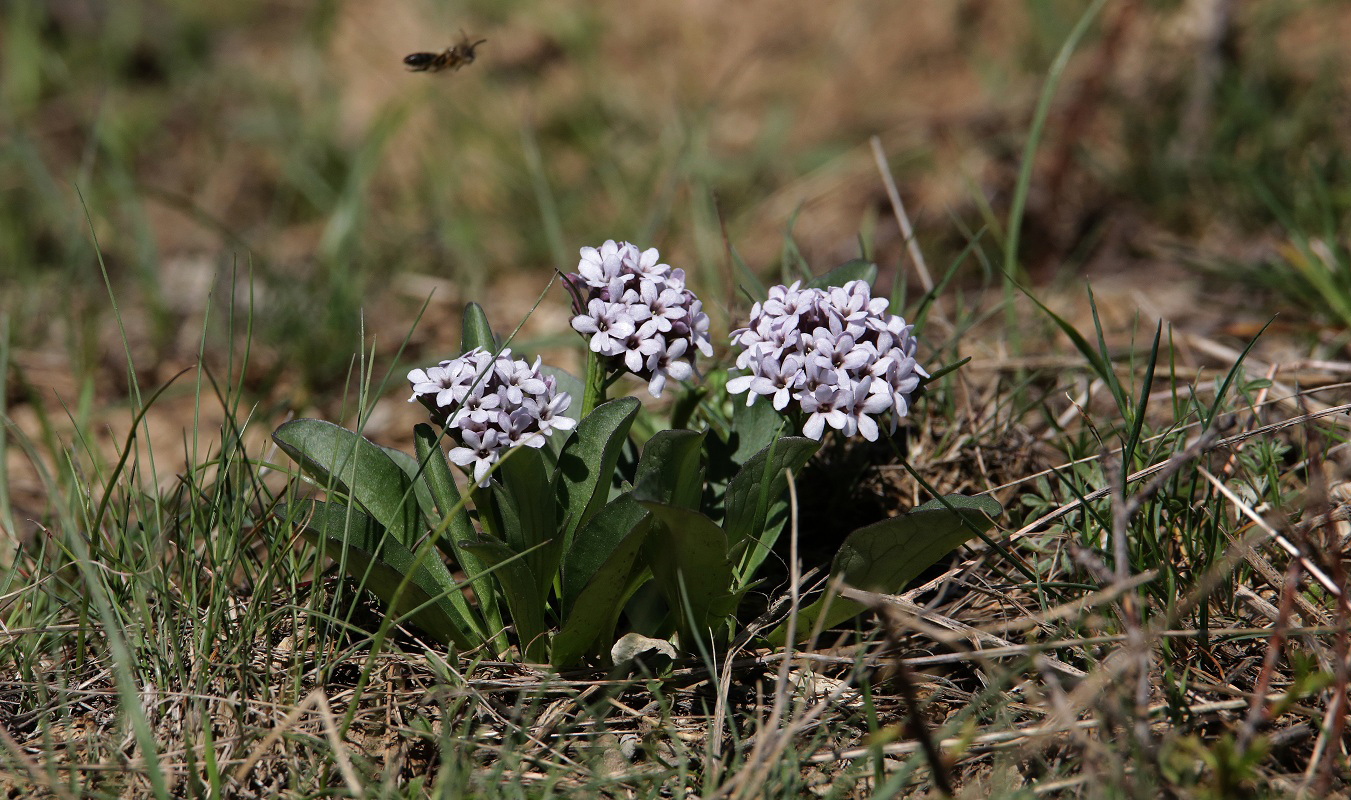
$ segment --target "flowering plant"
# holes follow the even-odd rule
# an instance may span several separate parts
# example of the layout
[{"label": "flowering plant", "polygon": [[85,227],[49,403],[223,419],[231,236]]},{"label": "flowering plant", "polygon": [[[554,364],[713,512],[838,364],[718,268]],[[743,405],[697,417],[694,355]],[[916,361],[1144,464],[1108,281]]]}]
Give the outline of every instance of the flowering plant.
[{"label": "flowering plant", "polygon": [[[379,447],[349,430],[317,420],[296,420],[279,427],[273,437],[328,496],[289,504],[284,511],[303,535],[385,603],[391,615],[443,643],[562,666],[622,661],[619,633],[666,640],[687,652],[726,645],[737,632],[738,610],[789,521],[788,483],[818,451],[827,425],[841,436],[879,437],[878,418],[895,430],[927,372],[917,364],[914,330],[868,290],[876,267],[854,261],[822,277],[762,292],[746,326],[731,335],[742,375],[729,379],[715,366],[716,380],[679,391],[668,423],[629,396],[605,402],[606,390],[627,372],[638,376],[653,396],[696,377],[695,356],[712,354],[708,317],[680,271],[660,263],[657,251],[609,241],[598,248],[582,248],[578,271],[564,278],[573,299],[572,328],[584,336],[589,357],[585,382],[517,357],[492,334],[482,308],[467,306],[461,355],[408,373],[413,397],[428,409],[431,423],[415,426],[416,456]],[[1001,510],[992,500],[953,495],[856,531],[845,540],[831,567],[835,578],[870,591],[895,591],[956,546],[987,529]],[[827,593],[802,609],[799,621],[836,625],[863,611],[856,603]],[[784,412],[807,436],[785,435]],[[780,626],[763,640],[781,643],[790,633]],[[466,472],[467,490],[458,488],[452,465]]]}]

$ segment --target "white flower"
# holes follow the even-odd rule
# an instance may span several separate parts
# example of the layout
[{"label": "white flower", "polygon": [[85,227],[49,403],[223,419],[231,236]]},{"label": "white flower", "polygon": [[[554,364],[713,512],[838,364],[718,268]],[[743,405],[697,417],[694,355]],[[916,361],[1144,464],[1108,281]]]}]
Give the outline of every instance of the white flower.
[{"label": "white flower", "polygon": [[580,253],[581,257],[578,267],[578,272],[589,286],[606,287],[611,280],[619,275],[621,264],[616,243],[608,240],[600,249],[588,247],[582,248]]},{"label": "white flower", "polygon": [[489,485],[488,472],[499,457],[499,442],[500,432],[496,429],[489,429],[481,432],[470,430],[461,433],[462,446],[451,449],[448,455],[450,461],[458,466],[471,469],[473,479],[478,486],[485,488]]},{"label": "white flower", "polygon": [[734,364],[747,373],[727,381],[728,393],[748,392],[748,406],[758,396],[772,396],[774,408],[781,411],[795,407],[807,416],[803,428],[804,435],[819,439],[828,425],[848,436],[859,434],[871,441],[878,439],[877,416],[888,415],[893,433],[899,418],[909,413],[910,397],[927,374],[914,360],[917,344],[911,328],[902,318],[887,313],[886,298],[872,298],[866,281],[852,281],[839,288],[802,289],[798,283],[770,288],[768,299],[753,306],[747,326],[731,332],[731,343],[740,349]]},{"label": "white flower", "polygon": [[665,342],[658,332],[656,322],[650,321],[645,323],[632,335],[624,341],[622,355],[625,366],[631,372],[636,374],[641,373],[648,358],[664,348]]},{"label": "white flower", "polygon": [[546,390],[545,384],[538,372],[541,361],[538,357],[532,367],[521,361],[508,361],[500,358],[495,366],[498,378],[507,394],[507,403],[513,405],[521,404],[526,393],[533,395],[543,394]]},{"label": "white flower", "polygon": [[647,369],[651,374],[648,388],[652,397],[661,397],[667,379],[679,381],[688,379],[692,373],[693,369],[689,361],[682,359],[688,347],[688,341],[684,339],[676,339],[668,344],[663,342],[663,346],[649,357]]},{"label": "white flower", "polygon": [[528,398],[523,403],[539,422],[541,433],[547,435],[553,430],[572,430],[576,425],[578,421],[564,415],[564,411],[570,406],[571,398],[568,393],[560,393],[551,399],[544,401]]},{"label": "white flower", "polygon": [[438,405],[449,405],[452,390],[455,386],[454,377],[451,370],[438,366],[424,369],[414,369],[408,373],[408,380],[412,385],[413,393],[408,402],[413,402],[425,395],[432,395]]},{"label": "white flower", "polygon": [[578,272],[564,277],[567,285],[573,292],[574,315],[570,326],[587,337],[589,350],[605,358],[608,370],[625,370],[648,382],[648,392],[659,398],[668,380],[685,380],[694,374],[694,350],[711,357],[713,350],[708,334],[709,320],[699,300],[685,286],[685,273],[661,262],[657,249],[640,250],[633,243],[609,241],[596,248],[581,248]]},{"label": "white flower", "polygon": [[[445,426],[448,433],[460,444],[448,453],[452,462],[470,471],[477,486],[488,486],[487,472],[508,449],[519,446],[542,447],[554,430],[570,430],[576,422],[564,415],[571,402],[570,394],[558,392],[556,380],[540,372],[541,363],[538,357],[533,365],[511,357],[510,350],[504,349],[496,357],[479,347],[455,359],[444,361],[437,367],[409,372],[409,379],[414,388],[414,399],[419,399],[432,413],[433,420]],[[439,402],[449,395],[449,402]]]},{"label": "white flower", "polygon": [[572,318],[572,327],[580,333],[591,335],[590,346],[591,350],[602,355],[618,355],[622,350],[622,341],[633,334],[637,330],[632,317],[626,313],[626,307],[619,303],[608,303],[598,298],[589,300],[587,315],[578,314]]},{"label": "white flower", "polygon": [[802,394],[799,399],[802,409],[810,415],[804,425],[803,434],[818,441],[824,433],[824,426],[828,421],[834,429],[844,429],[848,419],[847,415],[837,407],[841,391],[824,385],[811,392]]}]

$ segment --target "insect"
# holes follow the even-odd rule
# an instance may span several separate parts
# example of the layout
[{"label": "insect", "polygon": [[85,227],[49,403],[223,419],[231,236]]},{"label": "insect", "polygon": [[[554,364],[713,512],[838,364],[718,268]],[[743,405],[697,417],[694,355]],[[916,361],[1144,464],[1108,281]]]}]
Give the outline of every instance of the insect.
[{"label": "insect", "polygon": [[487,41],[486,39],[470,42],[469,38],[462,30],[460,42],[440,52],[419,52],[408,55],[402,60],[411,72],[438,72],[444,70],[457,70],[473,62],[476,57],[476,48]]}]

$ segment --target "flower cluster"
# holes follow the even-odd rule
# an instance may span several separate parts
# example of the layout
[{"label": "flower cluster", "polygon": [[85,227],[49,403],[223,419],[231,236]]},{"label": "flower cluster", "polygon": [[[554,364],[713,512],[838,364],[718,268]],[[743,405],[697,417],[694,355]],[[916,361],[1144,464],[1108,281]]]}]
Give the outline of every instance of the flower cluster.
[{"label": "flower cluster", "polygon": [[600,248],[582,247],[578,271],[565,277],[573,293],[573,328],[589,338],[589,349],[605,358],[610,371],[624,369],[647,381],[650,395],[660,397],[667,381],[688,379],[693,373],[694,349],[712,356],[711,342],[708,335],[709,320],[699,300],[685,286],[685,271],[660,263],[657,249],[640,250],[630,243],[607,241]]},{"label": "flower cluster", "polygon": [[732,342],[741,348],[735,367],[748,373],[727,382],[729,393],[748,391],[748,406],[759,396],[771,397],[774,408],[781,411],[790,405],[808,415],[802,433],[819,441],[827,424],[849,436],[859,433],[872,442],[878,438],[878,425],[872,417],[889,414],[893,434],[899,418],[908,414],[910,396],[928,374],[914,359],[917,343],[903,318],[887,313],[888,300],[871,297],[867,282],[857,280],[829,289],[801,289],[800,282],[772,287],[766,300],[753,306],[748,326],[732,332]]},{"label": "flower cluster", "polygon": [[445,426],[460,446],[450,449],[449,458],[454,464],[471,469],[475,482],[482,487],[488,486],[488,471],[504,452],[515,446],[542,447],[553,430],[570,430],[577,422],[563,414],[572,402],[569,393],[557,391],[555,377],[541,374],[539,358],[531,365],[522,360],[513,360],[510,349],[504,349],[496,356],[480,347],[428,369],[414,369],[407,375],[414,391],[408,402],[419,401],[428,408],[434,421]]}]

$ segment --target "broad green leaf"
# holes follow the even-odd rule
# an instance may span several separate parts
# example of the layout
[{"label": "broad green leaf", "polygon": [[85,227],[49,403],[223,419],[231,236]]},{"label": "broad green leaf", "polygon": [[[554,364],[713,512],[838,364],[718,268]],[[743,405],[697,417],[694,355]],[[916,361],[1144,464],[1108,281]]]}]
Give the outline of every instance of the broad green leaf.
[{"label": "broad green leaf", "polygon": [[626,538],[648,517],[648,512],[627,492],[607,504],[578,531],[571,545],[564,554],[561,585],[563,615],[569,614],[574,602],[596,573]]},{"label": "broad green leaf", "polygon": [[461,543],[461,547],[477,555],[489,565],[501,588],[501,594],[508,607],[524,659],[532,663],[546,663],[549,644],[544,618],[544,604],[536,596],[537,581],[526,561],[503,543],[480,540]]},{"label": "broad green leaf", "polygon": [[[782,509],[786,509],[787,469],[798,475],[804,465],[819,449],[821,443],[805,437],[783,437],[767,446],[748,460],[729,483],[725,496],[726,516],[723,525],[732,552],[739,554],[742,566],[739,572],[743,578],[750,576],[767,556],[783,523]],[[767,523],[774,515],[779,517],[776,530],[767,530]]]},{"label": "broad green leaf", "polygon": [[719,626],[731,610],[728,599],[732,597],[733,568],[728,556],[727,539],[722,530],[707,517],[697,511],[649,502],[641,505],[653,514],[655,523],[644,544],[643,556],[686,637],[682,640],[692,649],[695,638],[707,640],[711,629]]},{"label": "broad green leaf", "polygon": [[825,289],[831,287],[842,287],[845,283],[855,280],[865,280],[870,288],[876,279],[878,270],[875,264],[864,259],[853,259],[838,266],[824,274],[810,279],[805,284],[805,288]]},{"label": "broad green leaf", "polygon": [[[848,585],[870,592],[897,593],[921,573],[977,534],[972,529],[984,532],[992,526],[994,518],[1002,513],[1002,507],[992,498],[949,495],[929,502],[905,514],[858,529],[846,538],[832,563],[832,578],[839,577]],[[807,638],[824,614],[820,629],[826,630],[847,620],[864,610],[863,604],[837,596],[823,597],[799,612],[796,630],[798,639]],[[787,635],[786,626],[781,626],[768,636],[772,644],[782,644]]]},{"label": "broad green leaf", "polygon": [[475,490],[474,494],[479,520],[485,534],[483,538],[505,543],[512,552],[524,552],[524,548],[513,545],[508,541],[508,533],[519,542],[521,525],[514,497],[504,489],[495,477],[487,490]]},{"label": "broad green leaf", "polygon": [[[562,628],[553,639],[551,661],[557,667],[574,666],[593,644],[630,591],[630,582],[635,560],[647,535],[649,525],[641,518],[594,571],[571,605]],[[593,518],[592,523],[606,516],[605,509]],[[630,506],[643,510],[630,500]],[[579,541],[586,531],[579,535]]]},{"label": "broad green leaf", "polygon": [[475,574],[482,571],[477,559],[471,556],[467,562],[457,547],[458,541],[473,539],[476,535],[442,446],[442,440],[430,425],[421,422],[414,427],[415,449],[419,463],[423,470],[422,481],[427,487],[439,511],[434,518],[440,525],[447,514],[451,514],[451,519],[436,543],[466,571]]},{"label": "broad green leaf", "polygon": [[733,405],[732,420],[728,444],[732,451],[731,458],[735,464],[741,465],[754,455],[776,440],[785,426],[785,419],[766,398],[761,397],[753,405],[747,406],[743,395],[737,395],[732,397]]},{"label": "broad green leaf", "polygon": [[706,433],[686,430],[662,430],[653,435],[644,446],[636,472],[633,495],[638,500],[659,502],[686,508],[697,508],[701,496],[703,471],[700,462],[702,446]]},{"label": "broad green leaf", "polygon": [[497,343],[483,308],[479,304],[470,302],[465,306],[462,325],[461,355],[474,349],[480,347],[490,353],[497,351]]},{"label": "broad green leaf", "polygon": [[418,460],[412,456],[395,448],[381,446],[381,450],[407,475],[412,483],[417,501],[420,509],[427,520],[437,519],[436,508],[428,488],[421,479],[421,466]]},{"label": "broad green leaf", "polygon": [[[422,482],[426,485],[439,509],[439,514],[432,518],[438,522],[434,527],[440,531],[436,543],[470,579],[479,607],[482,611],[483,629],[490,632],[502,630],[502,620],[497,601],[497,595],[491,577],[484,575],[485,566],[477,556],[462,549],[458,543],[476,538],[476,534],[438,437],[431,426],[421,423],[414,427],[415,447],[419,461],[423,466]],[[500,636],[496,642],[496,651],[500,653],[506,646],[506,639]],[[451,519],[445,523],[445,516],[449,514]]]},{"label": "broad green leaf", "polygon": [[281,425],[272,435],[273,440],[325,489],[337,489],[353,498],[406,547],[412,547],[424,528],[410,478],[380,447],[350,431],[328,422],[314,419],[297,419]]},{"label": "broad green leaf", "polygon": [[[670,417],[670,423],[672,428],[680,429],[689,427],[689,422],[701,405],[714,391],[706,375],[703,385],[695,386],[686,385],[681,387],[671,408]],[[725,371],[719,370],[717,373],[725,377]]]},{"label": "broad green leaf", "polygon": [[378,522],[355,508],[336,502],[301,501],[285,507],[285,516],[299,526],[302,535],[384,601],[393,615],[406,616],[416,626],[443,643],[452,643],[463,650],[479,645],[481,637],[471,622],[472,616],[459,586],[433,551],[425,551],[421,559],[381,527]]},{"label": "broad green leaf", "polygon": [[564,528],[563,548],[568,548],[575,532],[607,502],[614,471],[629,429],[639,408],[637,398],[625,397],[602,404],[578,424],[560,454],[556,483],[567,522]]},{"label": "broad green leaf", "polygon": [[557,500],[554,493],[552,477],[539,450],[528,447],[518,447],[503,459],[491,486],[503,509],[504,539],[514,552],[525,553],[526,562],[541,585],[537,587],[537,597],[542,603],[553,584],[561,554],[561,538],[557,521]]}]

